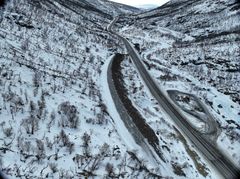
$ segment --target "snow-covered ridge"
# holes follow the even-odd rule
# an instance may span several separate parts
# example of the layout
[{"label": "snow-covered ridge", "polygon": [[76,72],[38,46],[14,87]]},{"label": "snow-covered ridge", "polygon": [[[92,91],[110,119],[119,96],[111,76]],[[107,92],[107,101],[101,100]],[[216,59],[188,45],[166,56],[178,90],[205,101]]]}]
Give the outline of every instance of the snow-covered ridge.
[{"label": "snow-covered ridge", "polygon": [[226,0],[218,1],[212,0],[208,1],[204,0],[196,1],[198,0],[190,0],[188,1],[183,0],[179,1],[171,1],[156,9],[135,17],[138,21],[139,25],[150,25],[151,23],[155,23],[162,27],[167,27],[171,29],[189,34],[193,36],[206,36],[212,33],[218,33],[231,31],[236,32],[240,25],[239,18],[239,5],[237,0]]},{"label": "snow-covered ridge", "polygon": [[158,5],[154,4],[145,4],[137,6],[138,8],[148,10],[153,9],[158,7]]}]

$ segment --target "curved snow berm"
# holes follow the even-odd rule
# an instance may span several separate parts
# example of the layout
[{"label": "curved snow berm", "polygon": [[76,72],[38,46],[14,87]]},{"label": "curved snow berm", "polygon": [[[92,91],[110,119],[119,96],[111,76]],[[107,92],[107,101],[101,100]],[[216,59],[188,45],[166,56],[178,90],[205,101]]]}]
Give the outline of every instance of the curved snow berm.
[{"label": "curved snow berm", "polygon": [[[126,94],[128,92],[124,88],[121,72],[121,68],[120,65],[121,63],[124,59],[124,55],[120,54],[116,54],[113,58],[109,66],[108,71],[108,83],[110,87],[111,94],[115,104],[120,116],[124,123],[127,128],[132,135],[136,142],[138,144],[145,150],[148,155],[158,163],[158,159],[156,159],[157,156],[162,160],[165,162],[165,159],[164,159],[160,150],[159,141],[155,133],[151,128],[145,121],[143,118],[134,107],[131,102],[128,98]],[[152,150],[153,147],[154,152]],[[156,154],[154,154],[155,151]]]}]

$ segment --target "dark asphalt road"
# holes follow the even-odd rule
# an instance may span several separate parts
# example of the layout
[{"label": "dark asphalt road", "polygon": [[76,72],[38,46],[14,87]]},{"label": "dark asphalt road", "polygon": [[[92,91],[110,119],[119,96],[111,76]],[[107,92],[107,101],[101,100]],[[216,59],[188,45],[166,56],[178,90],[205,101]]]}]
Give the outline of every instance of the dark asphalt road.
[{"label": "dark asphalt road", "polygon": [[120,38],[124,43],[133,62],[146,85],[152,94],[165,111],[168,114],[178,127],[189,139],[208,160],[218,171],[224,178],[229,179],[235,179],[240,176],[240,172],[238,168],[213,144],[211,142],[208,138],[204,137],[201,133],[197,131],[190,125],[182,114],[178,110],[169,100],[165,95],[159,88],[147,71],[142,63],[140,58],[135,50],[131,44],[123,37],[119,35],[112,31],[112,27],[118,19],[118,17],[112,21],[108,27],[108,31],[114,34]]}]

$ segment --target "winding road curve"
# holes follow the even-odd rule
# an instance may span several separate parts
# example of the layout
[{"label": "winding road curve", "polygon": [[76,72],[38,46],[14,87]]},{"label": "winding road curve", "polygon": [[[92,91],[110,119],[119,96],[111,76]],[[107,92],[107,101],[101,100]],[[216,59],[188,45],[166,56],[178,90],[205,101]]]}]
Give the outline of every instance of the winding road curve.
[{"label": "winding road curve", "polygon": [[[196,126],[193,125],[194,128],[199,131],[214,142],[216,142],[221,130],[219,128],[218,124],[214,119],[214,118],[208,110],[207,108],[197,96],[192,94],[187,93],[176,90],[167,90],[169,96],[174,103],[183,111],[198,119],[200,121],[205,124],[204,130],[200,131],[202,129],[197,129]],[[193,111],[181,105],[176,99],[176,97],[179,95],[185,95],[189,97],[189,99],[190,99],[195,102],[198,107],[199,107],[202,111],[201,115],[198,110]]]},{"label": "winding road curve", "polygon": [[[131,113],[128,109],[132,107],[130,103],[127,110],[125,103],[126,104],[127,99],[124,99],[124,96],[119,93],[120,90],[124,90],[118,85],[116,79],[120,79],[122,78],[117,75],[120,73],[116,72],[118,67],[124,57],[119,54],[120,55],[115,55],[115,57],[110,61],[107,72],[107,76],[108,86],[109,86],[111,95],[117,109],[118,113],[127,129],[134,139],[137,144],[144,150],[149,158],[157,165],[159,165],[159,159],[164,161],[161,154],[158,149],[158,139],[150,140],[147,135],[143,135],[147,133],[150,134],[154,133],[155,134],[153,130],[147,125],[145,124],[140,125],[142,126],[137,125],[140,123],[135,123],[134,117],[129,113]],[[141,121],[141,116],[139,117],[138,120]],[[142,129],[144,130],[140,130],[140,126]],[[161,178],[160,176],[157,178]]]},{"label": "winding road curve", "polygon": [[229,179],[234,179],[240,177],[240,172],[238,168],[217,148],[211,142],[208,137],[204,136],[204,135],[197,131],[190,125],[182,114],[178,110],[175,105],[172,104],[169,99],[160,89],[154,81],[144,66],[139,56],[134,48],[125,38],[114,32],[112,30],[113,25],[118,21],[119,17],[115,17],[112,22],[108,25],[107,30],[111,33],[115,35],[122,40],[125,45],[127,50],[141,77],[147,87],[153,96],[158,102],[165,111],[168,114],[178,127],[188,138],[198,149],[208,160],[218,171],[224,178]]}]

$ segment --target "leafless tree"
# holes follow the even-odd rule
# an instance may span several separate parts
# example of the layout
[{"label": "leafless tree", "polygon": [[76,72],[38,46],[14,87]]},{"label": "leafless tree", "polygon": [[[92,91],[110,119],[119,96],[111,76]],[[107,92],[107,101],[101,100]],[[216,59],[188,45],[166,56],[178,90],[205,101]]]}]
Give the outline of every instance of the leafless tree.
[{"label": "leafless tree", "polygon": [[21,124],[25,129],[28,134],[34,134],[34,131],[35,133],[38,129],[39,124],[39,120],[33,115],[31,115],[27,118],[23,119],[23,120]]},{"label": "leafless tree", "polygon": [[42,91],[41,99],[42,100],[38,101],[38,108],[39,106],[38,114],[37,114],[39,117],[40,119],[42,117],[44,109],[45,109],[46,105],[45,98],[43,93]]},{"label": "leafless tree", "polygon": [[44,142],[41,140],[36,139],[38,140],[36,140],[37,146],[37,156],[38,160],[45,158],[46,155],[45,152]]},{"label": "leafless tree", "polygon": [[90,145],[89,147],[91,140],[91,136],[86,132],[85,132],[82,137],[83,143],[82,147],[83,145],[83,154],[88,157],[89,155],[90,157]]},{"label": "leafless tree", "polygon": [[68,102],[64,102],[60,104],[58,108],[59,108],[59,112],[62,116],[61,117],[60,125],[63,127],[67,126],[71,128],[77,128],[79,124],[79,120],[77,108],[73,105],[69,105],[71,104]]},{"label": "leafless tree", "polygon": [[6,136],[7,137],[8,137],[12,136],[13,132],[13,130],[12,125],[11,127],[5,128],[3,131]]},{"label": "leafless tree", "polygon": [[50,115],[50,122],[47,124],[48,132],[50,132],[51,127],[54,125],[56,116],[55,111],[52,111]]},{"label": "leafless tree", "polygon": [[49,167],[53,173],[54,173],[58,172],[57,163],[51,163],[50,162]]},{"label": "leafless tree", "polygon": [[107,163],[105,169],[107,173],[107,176],[110,177],[114,177],[114,168],[113,164]]}]

